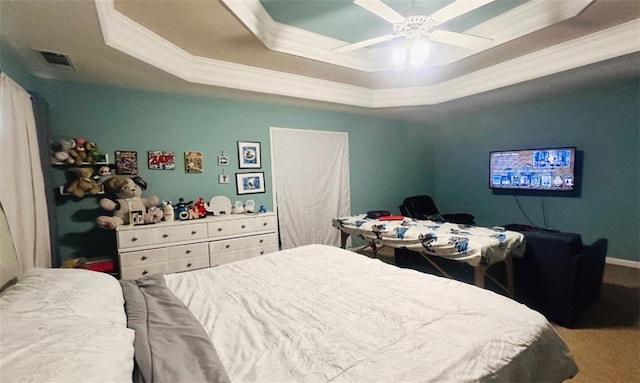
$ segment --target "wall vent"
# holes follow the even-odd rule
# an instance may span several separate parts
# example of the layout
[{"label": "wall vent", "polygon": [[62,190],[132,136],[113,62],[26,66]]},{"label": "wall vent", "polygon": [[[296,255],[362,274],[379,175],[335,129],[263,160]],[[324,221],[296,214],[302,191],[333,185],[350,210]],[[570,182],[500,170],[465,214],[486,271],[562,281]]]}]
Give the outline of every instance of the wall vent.
[{"label": "wall vent", "polygon": [[39,52],[47,63],[53,65],[61,67],[67,67],[65,68],[75,69],[70,59],[67,55],[63,54],[45,51],[39,51]]}]

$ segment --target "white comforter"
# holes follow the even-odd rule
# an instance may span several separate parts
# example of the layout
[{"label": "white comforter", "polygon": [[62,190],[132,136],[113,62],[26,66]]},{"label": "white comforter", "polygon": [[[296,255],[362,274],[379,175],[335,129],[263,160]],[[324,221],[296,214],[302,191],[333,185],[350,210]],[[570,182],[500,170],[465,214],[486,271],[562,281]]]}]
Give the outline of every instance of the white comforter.
[{"label": "white comforter", "polygon": [[543,316],[503,296],[459,282],[400,268],[334,247],[311,245],[208,269],[165,276],[168,286],[192,311],[208,332],[232,381],[289,382],[293,381],[316,382],[339,381],[378,382],[557,381],[571,377],[578,371],[567,348]]}]

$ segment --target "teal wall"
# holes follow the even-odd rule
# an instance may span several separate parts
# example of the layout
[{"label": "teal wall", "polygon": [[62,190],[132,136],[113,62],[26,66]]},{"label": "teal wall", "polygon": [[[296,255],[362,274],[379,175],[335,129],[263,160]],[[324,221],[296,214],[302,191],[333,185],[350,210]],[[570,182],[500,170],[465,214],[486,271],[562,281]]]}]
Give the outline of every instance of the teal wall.
[{"label": "teal wall", "polygon": [[[272,209],[269,127],[349,132],[352,212],[356,213],[376,209],[395,211],[405,195],[434,191],[429,173],[432,166],[431,151],[423,148],[425,130],[407,123],[345,113],[338,113],[249,102],[228,101],[222,99],[173,95],[48,80],[41,92],[50,105],[51,138],[83,137],[97,142],[101,150],[113,159],[115,150],[137,150],[140,175],[148,181],[149,188],[145,194],[175,201],[181,196],[187,201],[203,197],[208,202],[214,195],[225,195],[233,201],[251,199]],[[65,198],[59,201],[57,211],[62,259],[90,254],[96,244],[107,253],[112,251],[112,234],[94,227],[93,219],[101,213],[95,197],[78,200]],[[224,168],[226,174],[238,173],[237,140],[262,142],[262,169],[265,173],[267,193],[237,196],[234,179],[228,184],[218,184],[218,176]],[[176,170],[148,170],[145,157],[149,150],[173,151],[176,155]],[[183,151],[202,151],[204,159],[204,172],[200,174],[185,174]],[[64,184],[64,169],[53,167],[51,171],[56,182]],[[230,166],[219,167],[216,160],[223,150],[230,160]]]},{"label": "teal wall", "polygon": [[[84,137],[95,141],[112,157],[115,150],[138,150],[141,175],[148,180],[150,187],[146,194],[172,200],[225,195],[233,200],[250,198],[236,196],[234,183],[219,186],[217,157],[223,149],[231,161],[225,172],[231,174],[237,171],[236,140],[262,141],[262,160],[267,182],[267,193],[250,197],[271,208],[271,174],[268,130],[270,126],[304,129],[346,131],[350,136],[350,161],[353,213],[380,208],[397,212],[397,206],[405,196],[424,193],[433,194],[442,212],[472,212],[480,225],[488,226],[528,222],[518,207],[518,201],[534,225],[545,226],[544,210],[549,227],[582,234],[587,243],[604,236],[609,239],[609,256],[639,262],[640,212],[640,134],[638,81],[612,84],[607,88],[584,89],[570,96],[549,97],[543,101],[529,101],[452,114],[443,121],[412,124],[352,114],[210,98],[181,96],[37,79],[27,73],[4,44],[0,44],[0,69],[28,90],[42,94],[50,105],[50,137]],[[573,145],[584,152],[582,191],[580,198],[508,196],[493,195],[488,188],[488,154],[490,150]],[[82,200],[60,200],[56,209],[63,258],[112,252],[113,232],[94,228],[93,219],[101,213],[95,198]],[[145,159],[147,150],[171,150],[177,154],[177,166],[175,171],[153,171],[146,168]],[[182,155],[183,151],[202,151],[204,155],[204,174],[184,174]],[[50,168],[52,178],[63,183],[63,169]]]},{"label": "teal wall", "polygon": [[[472,212],[477,218],[477,223],[484,226],[503,225],[509,223],[528,223],[517,205],[518,201],[534,225],[545,227],[543,209],[545,209],[549,227],[565,231],[580,233],[586,243],[601,237],[609,238],[608,256],[639,262],[640,233],[639,216],[640,136],[639,91],[637,79],[604,89],[600,87],[566,96],[551,98],[541,101],[490,108],[475,113],[459,114],[437,124],[434,140],[438,143],[434,147],[436,199],[442,210]],[[575,146],[584,153],[581,198],[525,196],[493,195],[488,187],[488,170],[489,152],[493,150],[542,147],[545,146]]]}]

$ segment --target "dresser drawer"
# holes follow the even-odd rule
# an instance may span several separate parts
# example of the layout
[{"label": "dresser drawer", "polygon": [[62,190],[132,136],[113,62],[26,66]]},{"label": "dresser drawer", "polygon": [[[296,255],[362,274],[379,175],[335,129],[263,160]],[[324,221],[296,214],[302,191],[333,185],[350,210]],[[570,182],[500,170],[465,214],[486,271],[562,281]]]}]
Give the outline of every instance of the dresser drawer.
[{"label": "dresser drawer", "polygon": [[195,257],[200,256],[208,256],[209,252],[208,244],[206,243],[199,243],[180,246],[176,246],[167,248],[169,260],[175,260],[185,258]]},{"label": "dresser drawer", "polygon": [[254,230],[252,226],[252,221],[249,217],[244,219],[237,219],[226,221],[213,222],[208,224],[208,229],[209,237],[216,237],[234,235],[240,235],[250,233]]},{"label": "dresser drawer", "polygon": [[209,267],[209,255],[204,255],[202,256],[194,257],[170,261],[169,266],[170,272],[179,272],[198,269],[205,268]]},{"label": "dresser drawer", "polygon": [[192,240],[204,239],[208,237],[207,227],[207,223],[201,223],[199,224],[192,224],[180,227],[181,229],[181,240],[191,241]]},{"label": "dresser drawer", "polygon": [[122,249],[127,248],[149,245],[152,244],[152,235],[150,230],[127,230],[123,231],[118,231],[117,236],[118,248]]},{"label": "dresser drawer", "polygon": [[277,227],[277,221],[275,216],[258,216],[251,219],[251,226],[254,231],[275,231]]},{"label": "dresser drawer", "polygon": [[266,234],[262,235],[258,235],[224,240],[216,241],[210,243],[210,254],[216,253],[233,251],[250,248],[274,244],[277,242],[277,236],[274,234]]},{"label": "dresser drawer", "polygon": [[170,226],[166,227],[155,228],[151,230],[152,232],[153,243],[158,244],[176,242],[181,240],[181,235],[182,231],[180,226]]},{"label": "dresser drawer", "polygon": [[163,248],[159,248],[161,249],[156,249],[140,251],[136,251],[127,253],[120,253],[120,264],[122,268],[138,265],[143,265],[162,262],[166,262],[168,260],[167,253],[167,249]]},{"label": "dresser drawer", "polygon": [[180,225],[176,226],[162,227],[152,229],[153,244],[159,244],[194,240],[207,238],[207,227],[205,223],[199,224]]},{"label": "dresser drawer", "polygon": [[158,274],[165,274],[169,272],[169,264],[166,262],[160,262],[146,265],[142,265],[127,267],[121,267],[121,279],[134,279],[142,277],[147,275]]}]

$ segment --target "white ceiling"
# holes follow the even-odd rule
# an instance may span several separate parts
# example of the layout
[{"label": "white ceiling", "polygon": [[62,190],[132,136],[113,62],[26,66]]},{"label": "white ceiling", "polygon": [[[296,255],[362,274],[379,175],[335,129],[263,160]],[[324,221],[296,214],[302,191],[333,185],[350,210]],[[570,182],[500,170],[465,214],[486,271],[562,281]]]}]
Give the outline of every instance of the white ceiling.
[{"label": "white ceiling", "polygon": [[[640,2],[621,0],[529,0],[464,32],[491,38],[491,43],[483,49],[452,48],[438,44],[430,63],[417,70],[394,71],[388,64],[389,47],[384,45],[343,53],[334,53],[333,48],[351,43],[274,21],[258,0],[182,0],[150,1],[76,0],[72,1],[0,0],[0,43],[8,45],[34,76],[158,91],[271,100],[325,107],[364,110],[394,116],[412,111],[427,111],[430,107],[480,94],[491,97],[492,91],[520,83],[520,90],[550,87],[546,80],[553,79],[555,84],[606,80],[638,74],[638,52],[640,48]],[[37,49],[69,55],[76,70],[52,66],[44,62]],[[309,1],[291,0],[291,7],[304,7]]]}]

